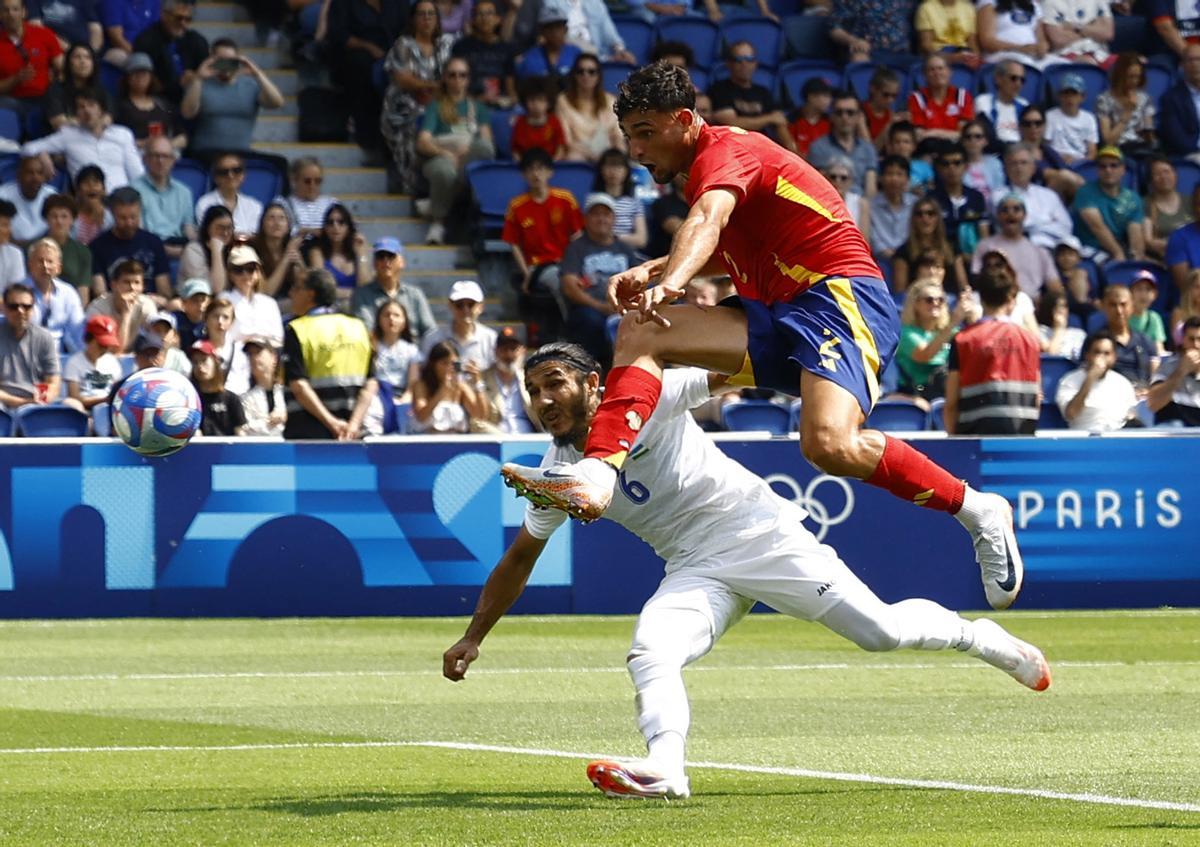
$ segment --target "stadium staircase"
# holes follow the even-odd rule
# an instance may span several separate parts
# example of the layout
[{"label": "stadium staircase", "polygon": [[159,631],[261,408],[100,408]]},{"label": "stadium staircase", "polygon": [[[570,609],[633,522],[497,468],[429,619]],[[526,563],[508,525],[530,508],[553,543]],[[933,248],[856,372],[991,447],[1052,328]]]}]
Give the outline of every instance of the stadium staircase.
[{"label": "stadium staircase", "polygon": [[[480,279],[470,248],[458,246],[427,246],[423,242],[429,224],[415,216],[411,197],[387,194],[385,169],[378,167],[362,167],[360,149],[354,144],[301,143],[298,139],[298,94],[302,87],[324,81],[323,68],[296,69],[284,50],[273,47],[258,47],[253,26],[244,8],[236,3],[198,1],[193,27],[211,41],[228,36],[269,76],[285,97],[282,109],[261,111],[254,131],[254,148],[292,159],[302,156],[314,156],[323,164],[325,175],[323,191],[337,198],[349,208],[361,233],[370,241],[386,236],[398,237],[406,246],[405,282],[423,288],[439,322],[446,323],[450,318],[447,297],[451,284],[458,279]],[[496,325],[513,312],[493,286],[484,286],[487,299],[483,320]]]}]

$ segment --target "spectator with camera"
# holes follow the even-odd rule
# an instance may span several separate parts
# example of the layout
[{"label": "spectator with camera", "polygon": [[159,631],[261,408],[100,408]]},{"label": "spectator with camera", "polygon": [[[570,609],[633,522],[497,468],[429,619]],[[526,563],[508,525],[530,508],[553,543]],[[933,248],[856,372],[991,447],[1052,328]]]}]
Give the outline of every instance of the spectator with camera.
[{"label": "spectator with camera", "polygon": [[[239,53],[237,45],[230,39],[222,38],[213,42],[212,55],[201,63],[186,90],[180,108],[182,117],[195,122],[189,149],[189,154],[206,162],[226,151],[249,151],[254,127],[260,108],[279,109],[284,101],[278,89],[253,61]],[[248,231],[252,233],[257,227],[256,219]]]},{"label": "spectator with camera", "polygon": [[414,431],[438,434],[470,432],[474,423],[487,424],[488,409],[478,374],[470,375],[453,345],[446,341],[439,341],[428,350],[420,376],[413,388],[412,419]]}]

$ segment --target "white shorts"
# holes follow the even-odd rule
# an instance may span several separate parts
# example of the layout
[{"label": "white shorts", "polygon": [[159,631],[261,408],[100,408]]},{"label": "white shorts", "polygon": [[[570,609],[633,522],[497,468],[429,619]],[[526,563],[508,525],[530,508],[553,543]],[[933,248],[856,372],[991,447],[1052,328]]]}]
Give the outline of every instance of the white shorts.
[{"label": "white shorts", "polygon": [[741,548],[717,558],[687,563],[668,573],[643,608],[641,615],[658,611],[697,611],[708,619],[714,640],[740,619],[758,601],[782,613],[802,620],[815,621],[849,597],[863,594],[874,599],[874,594],[844,563],[832,548],[817,541],[811,533],[798,525],[786,530],[778,529],[746,541]]}]

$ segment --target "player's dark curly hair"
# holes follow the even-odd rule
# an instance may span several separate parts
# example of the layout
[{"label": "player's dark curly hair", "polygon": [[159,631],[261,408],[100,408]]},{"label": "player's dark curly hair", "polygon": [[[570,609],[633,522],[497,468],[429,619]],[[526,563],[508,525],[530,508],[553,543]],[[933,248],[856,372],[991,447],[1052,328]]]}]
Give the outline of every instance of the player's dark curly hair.
[{"label": "player's dark curly hair", "polygon": [[613,108],[619,121],[632,112],[667,112],[679,109],[693,109],[695,105],[695,89],[687,70],[664,61],[659,61],[634,71],[620,86]]}]

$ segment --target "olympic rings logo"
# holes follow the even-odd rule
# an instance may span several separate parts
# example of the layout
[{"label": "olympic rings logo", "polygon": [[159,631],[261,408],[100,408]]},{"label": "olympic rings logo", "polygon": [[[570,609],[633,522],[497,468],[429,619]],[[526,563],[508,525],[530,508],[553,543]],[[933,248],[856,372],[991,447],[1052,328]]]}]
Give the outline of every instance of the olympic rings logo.
[{"label": "olympic rings logo", "polygon": [[[853,512],[855,503],[853,489],[845,479],[823,474],[812,479],[807,486],[802,488],[794,478],[785,474],[772,474],[764,479],[772,488],[776,483],[790,491],[790,499],[807,511],[810,517],[818,526],[815,536],[818,541],[822,541],[828,533],[829,528],[845,522]],[[818,489],[825,483],[831,483],[841,489],[844,505],[836,514],[832,514],[826,504],[816,496]]]}]

